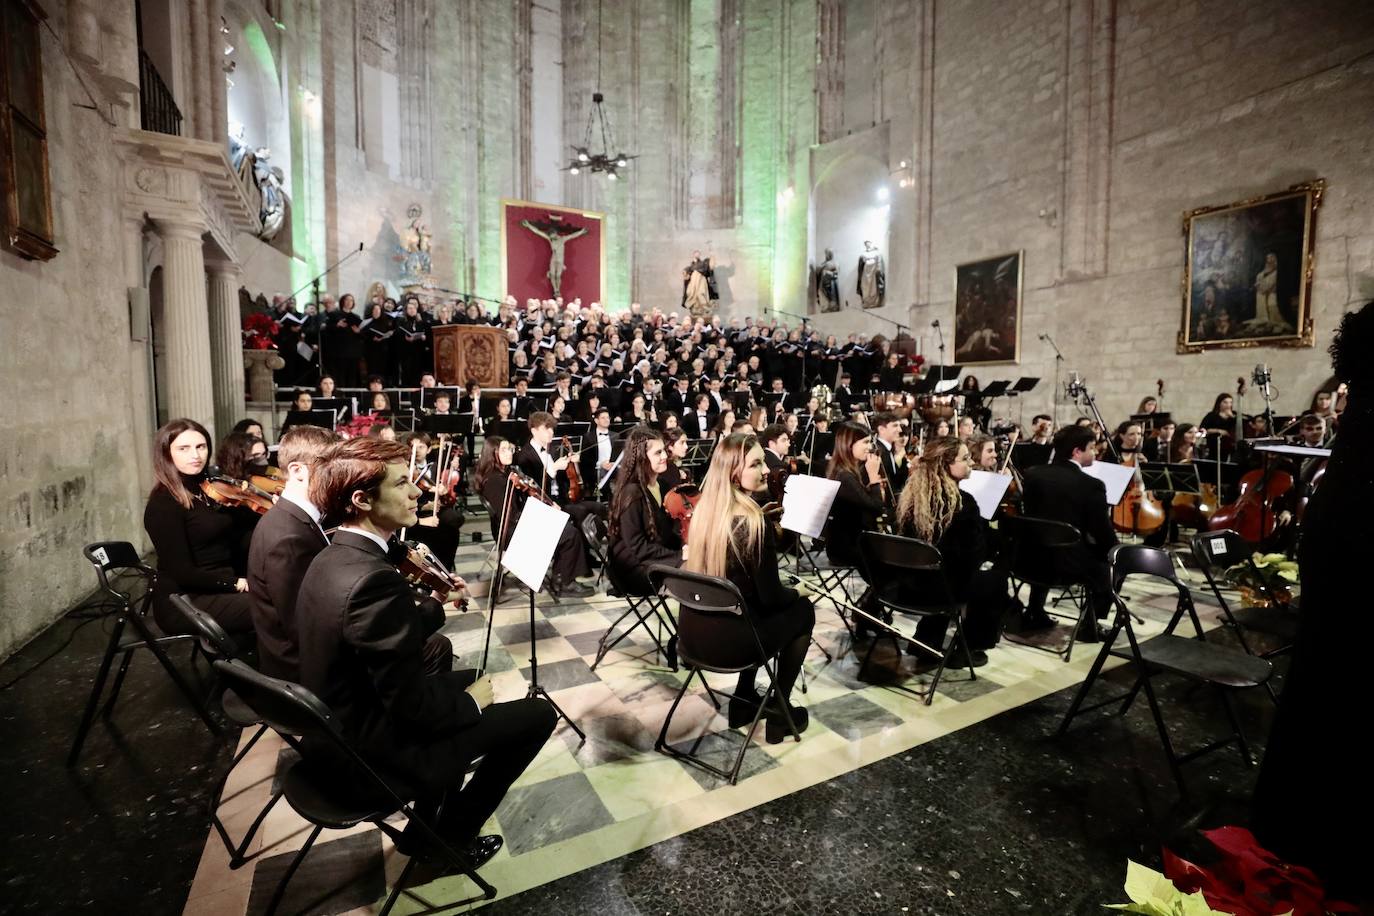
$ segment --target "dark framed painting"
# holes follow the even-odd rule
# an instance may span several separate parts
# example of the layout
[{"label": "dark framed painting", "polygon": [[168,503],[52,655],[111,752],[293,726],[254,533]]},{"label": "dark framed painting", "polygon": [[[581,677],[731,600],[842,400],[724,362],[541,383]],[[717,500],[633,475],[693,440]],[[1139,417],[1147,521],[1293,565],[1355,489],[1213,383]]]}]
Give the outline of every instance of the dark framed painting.
[{"label": "dark framed painting", "polygon": [[957,265],[955,272],[954,362],[965,365],[1015,362],[1019,360],[1023,252],[1019,251]]},{"label": "dark framed painting", "polygon": [[1225,205],[1200,208],[1184,213],[1185,269],[1182,286],[1183,315],[1177,350],[1182,353],[1211,349],[1265,346],[1312,347],[1314,338],[1310,299],[1314,261],[1315,216],[1326,187],[1323,180],[1292,186],[1289,190]]}]

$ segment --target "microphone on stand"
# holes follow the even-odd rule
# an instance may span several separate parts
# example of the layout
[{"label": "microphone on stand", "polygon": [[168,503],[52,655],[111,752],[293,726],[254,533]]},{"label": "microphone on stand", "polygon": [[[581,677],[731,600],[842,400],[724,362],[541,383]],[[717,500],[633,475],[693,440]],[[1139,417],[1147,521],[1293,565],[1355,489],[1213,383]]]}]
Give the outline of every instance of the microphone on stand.
[{"label": "microphone on stand", "polygon": [[936,328],[940,328],[940,323],[938,319],[936,319],[931,322],[931,327]]}]

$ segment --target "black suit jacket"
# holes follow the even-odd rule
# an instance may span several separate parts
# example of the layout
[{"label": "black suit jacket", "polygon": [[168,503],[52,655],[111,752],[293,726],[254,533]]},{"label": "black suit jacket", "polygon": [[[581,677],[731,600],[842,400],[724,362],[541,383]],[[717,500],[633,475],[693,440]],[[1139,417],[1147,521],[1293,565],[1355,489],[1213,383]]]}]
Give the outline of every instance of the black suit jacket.
[{"label": "black suit jacket", "polygon": [[313,560],[329,544],[323,532],[306,511],[287,499],[280,499],[262,518],[255,530],[250,547],[247,568],[252,617],[257,637],[259,668],[264,674],[293,682],[299,681],[299,641],[296,614],[297,597],[302,582]]},{"label": "black suit jacket", "polygon": [[690,438],[697,439],[706,438],[710,432],[713,416],[708,413],[705,420],[705,425],[699,422],[698,416],[694,411],[681,416],[681,425]]},{"label": "black suit jacket", "polygon": [[301,684],[318,695],[336,715],[344,733],[366,758],[431,786],[449,785],[454,778],[448,757],[427,753],[427,747],[479,721],[478,705],[466,693],[461,673],[425,675],[422,651],[425,641],[444,623],[443,607],[431,597],[419,599],[377,543],[361,535],[341,530],[312,563],[297,595],[296,618],[300,641]]},{"label": "black suit jacket", "polygon": [[[593,426],[582,440],[582,451],[578,460],[579,468],[584,490],[591,494],[597,483],[606,472],[598,466],[597,429]],[[608,430],[611,444],[610,458],[613,463],[624,448],[623,438]],[[608,480],[607,491],[611,488]]]},{"label": "black suit jacket", "polygon": [[882,468],[889,485],[886,492],[890,494],[900,494],[903,488],[908,475],[908,464],[904,461],[899,467],[895,461],[893,453],[879,441],[877,449],[882,464]]},{"label": "black suit jacket", "polygon": [[1111,522],[1103,482],[1084,473],[1076,463],[1068,460],[1062,460],[1030,468],[1024,478],[1023,509],[1025,515],[1068,523],[1078,528],[1091,554],[1096,558],[1105,560],[1110,548],[1118,542]]}]

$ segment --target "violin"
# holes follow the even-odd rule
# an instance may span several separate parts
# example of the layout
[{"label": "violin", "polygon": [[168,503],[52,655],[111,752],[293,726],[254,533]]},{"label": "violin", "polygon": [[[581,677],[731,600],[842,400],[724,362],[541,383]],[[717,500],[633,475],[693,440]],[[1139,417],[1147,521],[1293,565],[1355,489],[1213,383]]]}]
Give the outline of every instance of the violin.
[{"label": "violin", "polygon": [[[568,479],[568,501],[575,503],[581,501],[582,485],[578,471],[577,463],[575,459],[569,461],[565,472]],[[564,436],[562,440],[563,453],[565,457],[573,457],[569,437]]]},{"label": "violin", "polygon": [[538,483],[517,468],[510,466],[508,480],[512,487],[539,501],[551,506],[555,505],[553,499],[546,494]]},{"label": "violin", "polygon": [[266,474],[250,474],[247,481],[254,487],[270,496],[280,496],[287,481],[286,477],[276,469],[268,468]]},{"label": "violin", "polygon": [[274,503],[272,496],[260,490],[247,481],[216,475],[212,475],[202,481],[200,485],[201,492],[216,504],[225,507],[242,507],[250,509],[260,515],[265,515],[272,507]]},{"label": "violin", "polygon": [[[398,568],[405,577],[414,584],[434,591],[449,593],[461,590],[463,586],[462,581],[448,570],[426,545],[413,541],[406,541],[401,543],[405,551],[398,564]],[[457,603],[458,610],[465,612],[468,608],[468,601],[465,595]]]}]

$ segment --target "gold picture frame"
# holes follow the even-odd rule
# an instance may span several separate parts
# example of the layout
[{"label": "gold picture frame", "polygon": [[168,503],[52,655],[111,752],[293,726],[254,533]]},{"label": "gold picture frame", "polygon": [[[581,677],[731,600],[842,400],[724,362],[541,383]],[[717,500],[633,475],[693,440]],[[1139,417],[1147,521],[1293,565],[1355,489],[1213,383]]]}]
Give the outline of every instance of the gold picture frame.
[{"label": "gold picture frame", "polygon": [[1327,185],[1321,178],[1282,191],[1218,206],[1201,207],[1184,213],[1185,266],[1181,287],[1183,314],[1177,341],[1177,353],[1266,346],[1313,347],[1315,338],[1311,310],[1311,292],[1315,258],[1316,215]]},{"label": "gold picture frame", "polygon": [[[955,265],[953,356],[949,362],[961,365],[985,365],[1019,363],[1024,269],[1024,249]],[[1010,300],[1014,288],[1014,302]]]}]

